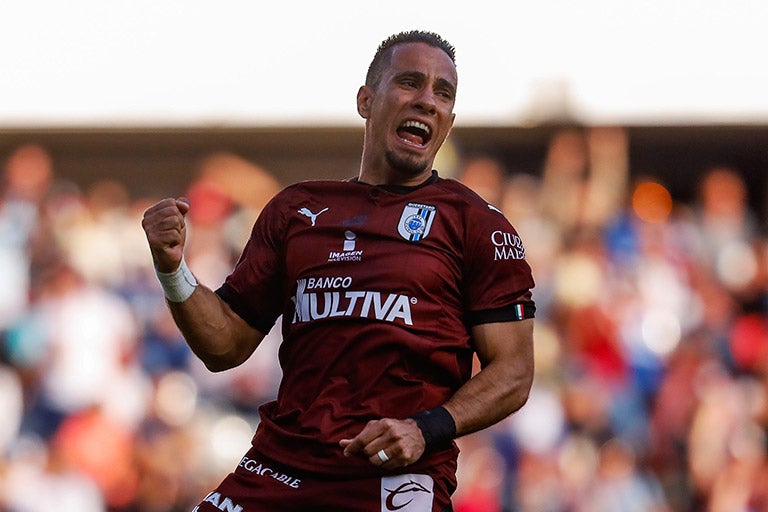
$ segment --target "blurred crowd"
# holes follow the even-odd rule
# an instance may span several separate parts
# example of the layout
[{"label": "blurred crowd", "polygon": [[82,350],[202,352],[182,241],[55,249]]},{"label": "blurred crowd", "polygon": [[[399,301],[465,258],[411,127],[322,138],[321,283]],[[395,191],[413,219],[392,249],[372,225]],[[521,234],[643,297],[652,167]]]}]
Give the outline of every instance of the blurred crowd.
[{"label": "blurred crowd", "polygon": [[[522,410],[488,430],[462,438],[455,512],[768,512],[768,243],[765,218],[749,206],[747,186],[738,168],[722,165],[704,169],[689,204],[674,199],[661,179],[630,170],[627,133],[619,128],[564,129],[554,134],[540,168],[514,175],[489,155],[458,156],[449,171],[503,211],[520,232],[536,279],[535,378],[529,401]],[[83,188],[56,175],[56,163],[44,147],[29,145],[17,147],[5,161],[0,186],[0,454],[0,512],[177,512],[188,511],[238,463],[258,422],[257,406],[274,397],[280,376],[277,358],[279,324],[244,366],[212,375],[191,355],[167,311],[140,225],[143,210],[158,198],[132,197],[124,182],[108,178]],[[217,288],[231,269],[261,208],[283,184],[266,170],[233,154],[211,154],[191,176],[186,192],[191,201],[187,260],[200,281]]]}]

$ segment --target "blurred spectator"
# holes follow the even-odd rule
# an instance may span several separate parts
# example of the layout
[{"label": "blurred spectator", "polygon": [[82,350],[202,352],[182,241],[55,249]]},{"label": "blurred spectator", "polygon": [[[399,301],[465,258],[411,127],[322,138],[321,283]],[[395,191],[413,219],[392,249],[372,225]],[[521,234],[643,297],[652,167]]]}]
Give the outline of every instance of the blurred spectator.
[{"label": "blurred spectator", "polygon": [[[48,269],[39,297],[26,316],[10,330],[9,339],[16,341],[9,346],[9,358],[22,369],[36,376],[28,388],[29,407],[25,416],[24,428],[46,439],[50,438],[65,417],[98,404],[129,424],[135,424],[141,418],[144,384],[136,362],[136,338],[138,334],[132,313],[125,302],[115,295],[86,283],[76,271],[65,262]],[[32,346],[36,352],[29,353]]]},{"label": "blurred spectator", "polygon": [[87,476],[72,468],[54,447],[49,448],[38,441],[25,439],[20,441],[8,457],[9,469],[0,481],[0,509],[12,512],[47,512],[53,510],[64,512],[104,512],[106,506],[98,486]]},{"label": "blurred spectator", "polygon": [[491,441],[483,436],[475,436],[462,439],[460,443],[462,449],[467,454],[463,459],[461,470],[461,477],[462,484],[453,498],[453,508],[455,512],[502,512],[502,490],[504,467],[501,456],[494,447]]},{"label": "blurred spectator", "polygon": [[582,131],[575,129],[569,129],[556,133],[553,137],[548,149],[542,172],[541,215],[552,220],[560,227],[567,229],[571,228],[578,224],[581,218],[581,209],[585,202],[585,181],[589,164],[587,142]]},{"label": "blurred spectator", "polygon": [[[0,453],[5,452],[12,444],[19,434],[19,430],[21,423],[24,406],[23,390],[21,380],[14,370],[4,365],[0,365],[0,416],[3,420],[0,424]],[[0,458],[0,476],[2,472],[3,465]]]},{"label": "blurred spectator", "polygon": [[126,507],[134,500],[137,492],[137,475],[134,463],[134,453],[133,438],[130,430],[127,426],[104,413],[98,405],[69,415],[63,420],[52,441],[52,453],[57,454],[65,464],[87,477],[96,484],[109,507],[117,509]]},{"label": "blurred spectator", "polygon": [[485,157],[476,157],[465,162],[460,170],[460,174],[458,179],[471,188],[479,195],[489,203],[501,209],[504,190],[505,172],[500,163],[491,158]]},{"label": "blurred spectator", "polygon": [[114,180],[101,180],[88,187],[86,194],[80,199],[83,203],[80,214],[73,218],[69,225],[58,224],[56,234],[69,262],[88,282],[115,290],[122,284],[129,267],[125,257],[131,253],[126,246],[131,239],[129,233],[134,232],[133,219],[128,216],[130,201],[129,193],[125,185]]},{"label": "blurred spectator", "polygon": [[596,512],[666,512],[670,510],[666,504],[661,488],[653,475],[644,474],[639,470],[633,448],[617,440],[610,440],[601,447],[599,454],[599,463],[595,485],[593,490],[585,501],[583,509]]},{"label": "blurred spectator", "polygon": [[743,179],[734,167],[720,166],[707,169],[699,186],[698,202],[695,206],[695,223],[698,237],[696,241],[699,260],[707,268],[716,274],[717,280],[730,291],[739,294],[748,290],[758,273],[758,259],[753,247],[758,231],[756,220],[748,205],[747,190]]},{"label": "blurred spectator", "polygon": [[198,277],[203,282],[220,284],[229,273],[242,247],[249,237],[252,225],[260,211],[280,188],[277,180],[263,169],[235,155],[228,153],[216,153],[204,159],[186,194],[192,206],[189,219],[191,236],[186,258],[194,263]]},{"label": "blurred spectator", "polygon": [[4,272],[3,284],[0,288],[0,329],[5,327],[25,311],[30,291],[30,260],[29,247],[33,236],[38,229],[41,203],[53,179],[53,170],[51,156],[42,148],[35,145],[24,145],[13,151],[5,163],[0,184],[0,266]]},{"label": "blurred spectator", "polygon": [[142,368],[149,376],[158,377],[170,371],[189,371],[189,360],[192,354],[183,337],[176,327],[168,308],[158,305],[149,317],[149,321],[145,327],[140,355]]}]

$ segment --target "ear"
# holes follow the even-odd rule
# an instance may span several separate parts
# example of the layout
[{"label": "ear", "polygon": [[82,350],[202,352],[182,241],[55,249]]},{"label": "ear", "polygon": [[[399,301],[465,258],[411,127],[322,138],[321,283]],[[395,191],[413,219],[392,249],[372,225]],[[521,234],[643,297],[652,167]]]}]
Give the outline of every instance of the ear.
[{"label": "ear", "polygon": [[365,119],[369,118],[370,113],[371,105],[373,97],[371,89],[367,86],[364,85],[359,88],[357,95],[357,109],[360,116]]},{"label": "ear", "polygon": [[447,134],[446,135],[445,139],[447,139],[450,135],[451,132],[454,125],[456,114],[454,113],[451,114],[451,119],[449,129]]}]

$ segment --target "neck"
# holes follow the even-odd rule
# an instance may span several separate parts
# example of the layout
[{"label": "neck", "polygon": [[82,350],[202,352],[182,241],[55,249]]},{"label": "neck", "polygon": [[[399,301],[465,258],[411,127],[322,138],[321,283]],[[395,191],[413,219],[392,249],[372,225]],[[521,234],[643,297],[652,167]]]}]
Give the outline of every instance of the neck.
[{"label": "neck", "polygon": [[358,178],[358,182],[374,185],[416,186],[422,184],[432,176],[432,169],[427,169],[415,175],[405,175],[396,171],[386,172],[382,173],[371,171],[361,168]]},{"label": "neck", "polygon": [[433,161],[428,162],[428,165],[424,165],[422,170],[405,168],[394,165],[386,155],[381,155],[380,158],[372,158],[364,152],[357,181],[373,185],[417,186],[429,179],[432,174]]}]

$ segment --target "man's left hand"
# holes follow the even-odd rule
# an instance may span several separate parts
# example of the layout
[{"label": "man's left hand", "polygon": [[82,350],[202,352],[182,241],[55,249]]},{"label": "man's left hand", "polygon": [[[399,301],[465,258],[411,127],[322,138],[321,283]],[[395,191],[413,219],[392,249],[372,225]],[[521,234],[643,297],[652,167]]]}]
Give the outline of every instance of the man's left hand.
[{"label": "man's left hand", "polygon": [[407,466],[417,461],[425,451],[425,442],[421,431],[413,419],[400,420],[389,418],[383,419],[370,421],[358,435],[351,439],[342,439],[339,443],[344,450],[344,455],[349,457],[357,455],[366,457],[372,464],[387,469],[392,469]]}]

